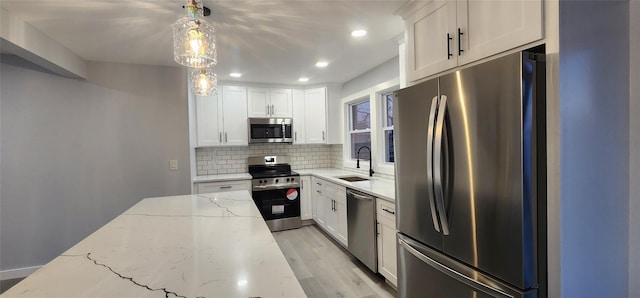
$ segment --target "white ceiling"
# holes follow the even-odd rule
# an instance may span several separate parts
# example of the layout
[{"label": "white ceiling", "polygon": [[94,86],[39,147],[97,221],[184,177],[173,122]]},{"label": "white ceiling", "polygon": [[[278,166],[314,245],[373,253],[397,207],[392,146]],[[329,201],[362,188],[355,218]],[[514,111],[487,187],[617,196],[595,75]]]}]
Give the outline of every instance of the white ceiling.
[{"label": "white ceiling", "polygon": [[[402,18],[393,15],[407,0],[385,0],[371,1],[349,0],[280,0],[276,1],[236,0],[205,0],[204,5],[212,9],[212,15],[204,18],[216,28],[218,52],[218,65],[213,68],[220,80],[254,82],[291,85],[297,83],[298,76],[310,77],[308,84],[324,82],[344,82],[398,55],[397,37],[403,32]],[[184,0],[1,0],[0,7],[20,17],[86,60],[157,65],[177,66],[172,57],[172,23],[185,14],[182,8]],[[355,40],[349,33],[356,28],[364,28],[369,32],[367,36]],[[331,62],[326,69],[318,69],[314,65],[320,58]],[[239,80],[229,77],[229,72],[239,72],[244,75]]]}]

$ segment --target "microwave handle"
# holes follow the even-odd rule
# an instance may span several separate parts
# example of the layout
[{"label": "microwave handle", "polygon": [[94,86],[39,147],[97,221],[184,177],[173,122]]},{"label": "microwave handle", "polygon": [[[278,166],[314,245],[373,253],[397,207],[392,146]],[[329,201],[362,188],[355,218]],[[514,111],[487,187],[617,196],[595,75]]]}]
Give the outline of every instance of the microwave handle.
[{"label": "microwave handle", "polygon": [[283,120],[281,128],[282,130],[282,138],[283,140],[286,139],[286,126],[284,121]]}]

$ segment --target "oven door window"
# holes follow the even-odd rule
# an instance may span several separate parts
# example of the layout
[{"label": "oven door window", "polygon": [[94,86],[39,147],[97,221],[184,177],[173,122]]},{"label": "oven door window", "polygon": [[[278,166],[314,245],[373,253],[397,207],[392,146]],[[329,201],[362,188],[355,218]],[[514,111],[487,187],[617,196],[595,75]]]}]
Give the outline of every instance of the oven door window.
[{"label": "oven door window", "polygon": [[262,215],[265,220],[279,219],[283,218],[296,217],[300,216],[300,196],[299,198],[300,188],[287,188],[289,189],[284,189],[260,191],[255,191],[252,193],[254,201],[259,209]]}]

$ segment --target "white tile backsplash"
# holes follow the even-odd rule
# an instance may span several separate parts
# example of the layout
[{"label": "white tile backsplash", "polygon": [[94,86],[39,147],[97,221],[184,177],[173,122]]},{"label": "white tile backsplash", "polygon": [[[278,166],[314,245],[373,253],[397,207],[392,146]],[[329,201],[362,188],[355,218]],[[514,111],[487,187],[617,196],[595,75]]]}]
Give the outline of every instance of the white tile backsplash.
[{"label": "white tile backsplash", "polygon": [[[294,170],[314,168],[342,167],[342,145],[325,145],[321,144],[315,145],[268,144],[258,144],[254,145],[237,147],[222,147],[196,148],[196,159],[197,175],[209,175],[242,173],[246,173],[248,169],[247,158],[251,156],[272,155],[287,155],[291,157],[291,165]],[[333,159],[339,157],[339,162]]]}]

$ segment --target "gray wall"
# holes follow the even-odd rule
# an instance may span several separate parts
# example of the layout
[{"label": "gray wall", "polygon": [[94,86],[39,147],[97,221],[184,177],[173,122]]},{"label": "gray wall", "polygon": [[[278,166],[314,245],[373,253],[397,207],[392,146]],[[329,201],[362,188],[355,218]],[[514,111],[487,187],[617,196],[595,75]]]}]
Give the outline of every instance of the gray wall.
[{"label": "gray wall", "polygon": [[352,94],[369,88],[383,82],[399,77],[399,57],[397,56],[362,74],[346,83],[345,82],[342,88],[342,98],[343,98]]},{"label": "gray wall", "polygon": [[631,89],[630,94],[630,169],[630,206],[629,210],[630,221],[629,225],[630,229],[629,233],[630,237],[629,250],[629,297],[640,297],[640,264],[640,156],[640,54],[640,1],[630,1],[630,85]]},{"label": "gray wall", "polygon": [[561,145],[561,259],[562,297],[624,297],[628,294],[629,228],[629,75],[629,1],[579,1],[567,0],[560,2],[560,83]]},{"label": "gray wall", "polygon": [[[145,197],[185,194],[190,193],[186,73],[183,68],[142,66],[91,62],[88,66],[88,81],[69,79],[43,72],[24,60],[3,56],[1,67],[1,132],[0,269],[4,270],[43,265]],[[178,159],[179,171],[168,171],[169,159]]]}]

